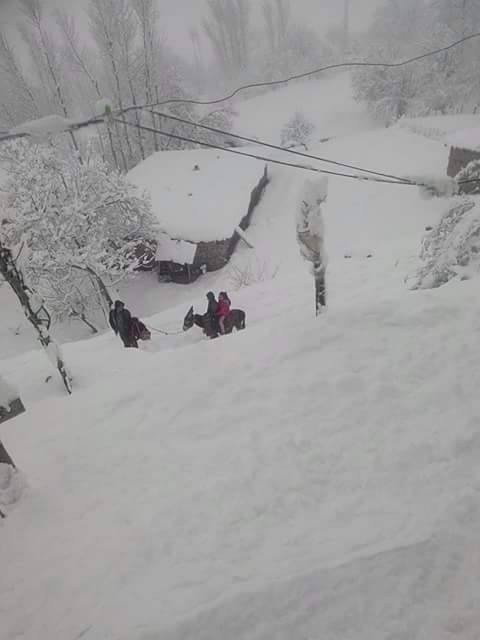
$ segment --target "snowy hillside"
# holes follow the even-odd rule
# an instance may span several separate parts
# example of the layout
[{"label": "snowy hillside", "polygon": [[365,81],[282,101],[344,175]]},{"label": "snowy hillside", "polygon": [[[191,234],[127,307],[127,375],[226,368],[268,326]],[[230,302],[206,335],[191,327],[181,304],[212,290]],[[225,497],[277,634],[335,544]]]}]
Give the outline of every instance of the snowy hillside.
[{"label": "snowy hillside", "polygon": [[276,144],[280,143],[280,132],[291,116],[297,111],[301,111],[316,127],[314,138],[317,142],[326,138],[347,135],[376,126],[360,104],[353,102],[350,74],[339,74],[295,83],[252,99],[239,102],[234,108],[239,114],[234,128],[240,133],[246,135],[256,135]]},{"label": "snowy hillside", "polygon": [[[160,286],[150,273],[121,288],[122,298],[155,328],[178,331],[191,304],[203,311],[207,289],[229,289],[234,305],[247,311],[247,331],[215,341],[205,341],[198,329],[172,336],[154,333],[152,342],[139,351],[124,350],[113,334],[65,345],[65,357],[75,377],[75,394],[67,398],[42,353],[27,351],[0,361],[1,374],[19,389],[28,413],[0,427],[0,437],[30,483],[18,505],[3,506],[9,517],[0,525],[0,602],[2,639],[83,638],[90,640],[293,640],[478,639],[480,578],[476,538],[480,515],[480,440],[477,432],[480,401],[477,390],[478,282],[453,282],[436,291],[408,292],[404,281],[416,264],[425,227],[438,221],[446,205],[441,199],[424,201],[415,187],[331,178],[326,208],[329,312],[315,320],[312,278],[300,256],[295,237],[295,214],[306,173],[271,165],[271,181],[247,231],[254,250],[242,243],[229,268],[202,278],[190,287]],[[284,122],[303,104],[322,137],[339,136],[310,150],[322,156],[400,175],[445,175],[448,151],[442,142],[399,127],[379,130],[352,100],[346,76],[300,84],[238,104],[237,130],[277,141]],[[235,288],[248,271],[252,286]],[[205,193],[203,211],[208,212],[213,195]],[[193,168],[186,152],[185,176]]]}]

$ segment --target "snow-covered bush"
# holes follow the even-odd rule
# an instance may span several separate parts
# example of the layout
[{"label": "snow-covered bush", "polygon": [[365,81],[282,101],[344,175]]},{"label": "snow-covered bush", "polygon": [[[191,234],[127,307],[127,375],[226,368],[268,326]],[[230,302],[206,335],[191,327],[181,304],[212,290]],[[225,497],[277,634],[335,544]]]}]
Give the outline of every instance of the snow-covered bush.
[{"label": "snow-covered bush", "polygon": [[415,276],[413,288],[418,289],[437,288],[456,277],[466,279],[480,271],[480,200],[476,198],[467,198],[459,200],[455,200],[453,205],[442,218],[439,224],[424,239],[421,252],[421,258],[424,263]]},{"label": "snow-covered bush", "polygon": [[460,188],[462,193],[471,194],[480,194],[480,160],[475,160],[470,163],[456,175],[456,179],[457,183],[461,183]]},{"label": "snow-covered bush", "polygon": [[230,288],[236,291],[244,287],[248,287],[266,281],[273,280],[277,275],[279,267],[271,265],[268,261],[256,258],[243,265],[237,265],[233,264],[229,267],[228,276]]},{"label": "snow-covered bush", "polygon": [[301,254],[305,260],[311,264],[315,285],[316,314],[320,313],[322,308],[326,306],[326,290],[325,277],[327,265],[327,255],[325,247],[325,230],[322,212],[322,206],[326,201],[328,194],[328,181],[326,177],[314,179],[306,179],[301,193],[299,206],[296,216],[296,223],[297,239]]},{"label": "snow-covered bush", "polygon": [[308,149],[308,144],[315,130],[315,126],[302,112],[296,112],[290,119],[283,128],[281,134],[281,145],[288,148],[301,145]]},{"label": "snow-covered bush", "polygon": [[10,195],[9,207],[5,214],[7,221],[1,227],[0,236],[8,247],[22,246],[22,267],[27,280],[40,295],[48,298],[58,317],[69,314],[80,316],[98,307],[100,298],[108,305],[109,297],[105,284],[123,277],[136,266],[132,258],[137,244],[154,237],[155,225],[149,201],[117,171],[113,171],[101,158],[93,154],[85,155],[82,162],[73,154],[61,151],[53,146],[31,145],[22,140],[2,147],[0,151],[2,161],[8,172],[6,188]]},{"label": "snow-covered bush", "polygon": [[[199,122],[200,124],[209,127],[223,131],[231,132],[233,125],[233,121],[234,113],[229,109],[219,109],[206,114]],[[203,129],[195,128],[194,131],[194,138],[209,144],[220,145],[228,144],[231,145],[234,141],[233,139],[217,133]]]}]

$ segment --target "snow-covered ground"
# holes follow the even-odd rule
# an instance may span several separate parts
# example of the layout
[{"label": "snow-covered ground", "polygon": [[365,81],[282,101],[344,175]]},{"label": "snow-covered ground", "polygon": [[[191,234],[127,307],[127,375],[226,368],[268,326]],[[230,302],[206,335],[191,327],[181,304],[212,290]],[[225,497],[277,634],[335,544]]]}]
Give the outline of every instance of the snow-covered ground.
[{"label": "snow-covered ground", "polygon": [[[235,305],[247,310],[247,331],[210,343],[197,329],[171,338],[157,333],[143,351],[125,351],[111,334],[65,346],[66,359],[75,376],[75,393],[69,399],[40,351],[1,360],[1,373],[20,390],[28,413],[0,427],[0,437],[30,483],[0,528],[0,615],[2,640],[52,638],[99,640],[281,640],[301,639],[384,640],[478,640],[480,625],[480,564],[476,537],[480,519],[480,399],[477,391],[479,306],[477,281],[452,283],[436,291],[408,292],[404,280],[415,266],[424,227],[437,221],[446,205],[440,200],[422,200],[416,188],[331,178],[325,215],[327,228],[329,311],[315,320],[312,278],[301,261],[294,233],[295,212],[305,173],[273,166],[271,180],[248,233],[255,249],[242,244],[229,269],[208,276],[191,287],[159,286],[149,274],[123,292],[128,305],[150,315],[149,326],[177,331],[190,304],[203,308],[207,289],[229,288]],[[339,138],[311,149],[323,156],[403,175],[445,175],[448,149],[440,142],[397,128],[378,130],[348,97],[342,77],[329,80],[323,120]],[[242,131],[275,139],[285,119],[315,84],[309,83],[271,94],[237,107]],[[232,291],[239,274],[249,269],[257,284]],[[288,113],[264,112],[268,98],[282,110],[288,98]]]}]

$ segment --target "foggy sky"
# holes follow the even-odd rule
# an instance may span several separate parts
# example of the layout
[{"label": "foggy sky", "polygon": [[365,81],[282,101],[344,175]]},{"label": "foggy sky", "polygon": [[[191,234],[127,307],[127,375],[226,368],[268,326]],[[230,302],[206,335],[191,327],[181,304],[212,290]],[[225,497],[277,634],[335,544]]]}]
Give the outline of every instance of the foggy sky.
[{"label": "foggy sky", "polygon": [[[205,0],[157,0],[161,17],[162,30],[167,37],[169,44],[180,54],[186,57],[191,58],[191,47],[189,37],[189,30],[193,27],[201,28],[201,22],[205,7]],[[343,11],[343,0],[291,0],[292,12],[297,22],[305,24],[315,29],[318,33],[322,34],[331,27],[341,23]],[[374,9],[384,0],[351,0],[352,26],[354,30],[362,29],[367,26]],[[17,18],[15,8],[18,4],[18,0],[0,0],[0,27],[11,27]],[[81,20],[85,20],[82,9],[87,5],[88,0],[44,0],[48,5],[67,7]],[[254,0],[253,5],[260,5],[260,0]]]}]

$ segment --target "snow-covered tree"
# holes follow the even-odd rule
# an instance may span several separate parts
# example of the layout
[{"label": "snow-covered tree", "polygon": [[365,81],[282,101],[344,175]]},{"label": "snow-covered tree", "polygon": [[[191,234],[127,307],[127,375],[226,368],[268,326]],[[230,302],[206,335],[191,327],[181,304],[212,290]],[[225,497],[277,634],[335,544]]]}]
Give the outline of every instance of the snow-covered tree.
[{"label": "snow-covered tree", "polygon": [[460,188],[461,193],[468,194],[480,194],[480,160],[474,160],[458,173],[455,179]]},{"label": "snow-covered tree", "polygon": [[[356,97],[365,102],[372,112],[388,124],[404,115],[423,115],[431,113],[445,113],[475,110],[480,105],[480,81],[476,70],[480,47],[479,40],[472,40],[462,45],[402,68],[390,69],[384,67],[360,68],[353,74]],[[395,62],[445,46],[480,30],[480,4],[475,0],[401,0],[386,0],[377,13],[374,21],[363,39],[363,55],[368,60],[375,61]]]},{"label": "snow-covered tree", "polygon": [[6,245],[11,247],[23,244],[22,263],[27,280],[54,307],[58,318],[68,314],[86,320],[88,312],[99,308],[99,298],[107,308],[111,301],[108,291],[108,284],[123,277],[135,267],[134,253],[137,245],[155,236],[155,224],[148,199],[119,172],[111,169],[108,164],[96,155],[86,155],[82,164],[75,156],[50,145],[31,145],[21,140],[1,147],[0,153],[8,171],[7,191],[11,194],[1,233]]},{"label": "snow-covered tree", "polygon": [[436,288],[457,277],[468,278],[472,275],[480,273],[480,202],[478,197],[455,199],[439,223],[425,238],[422,246],[421,257],[423,264],[415,276],[412,288],[419,289]]},{"label": "snow-covered tree", "polygon": [[317,316],[326,306],[326,279],[327,257],[325,245],[325,229],[322,212],[322,205],[326,202],[328,193],[328,181],[326,177],[315,179],[307,179],[303,185],[296,217],[297,240],[303,257],[311,266],[315,284],[315,306]]},{"label": "snow-covered tree", "polygon": [[283,128],[281,134],[281,145],[288,148],[300,145],[308,149],[308,145],[315,130],[315,125],[302,113],[297,111],[289,120]]}]

